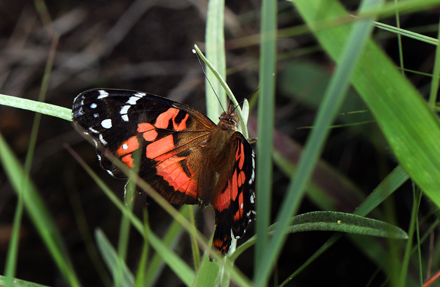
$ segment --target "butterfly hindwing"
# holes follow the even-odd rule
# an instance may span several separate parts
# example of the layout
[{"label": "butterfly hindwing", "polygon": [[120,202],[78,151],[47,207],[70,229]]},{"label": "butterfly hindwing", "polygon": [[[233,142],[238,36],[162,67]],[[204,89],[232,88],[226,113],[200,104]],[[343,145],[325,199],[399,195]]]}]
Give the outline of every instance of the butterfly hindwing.
[{"label": "butterfly hindwing", "polygon": [[236,238],[240,238],[244,234],[249,222],[255,218],[255,208],[254,204],[255,200],[254,186],[255,174],[255,155],[250,145],[241,133],[236,132],[231,138],[233,149],[231,154],[227,160],[234,163],[230,169],[226,186],[216,197],[212,203],[215,211],[217,227],[214,234],[213,243],[222,253],[227,252],[230,246],[232,234]]}]

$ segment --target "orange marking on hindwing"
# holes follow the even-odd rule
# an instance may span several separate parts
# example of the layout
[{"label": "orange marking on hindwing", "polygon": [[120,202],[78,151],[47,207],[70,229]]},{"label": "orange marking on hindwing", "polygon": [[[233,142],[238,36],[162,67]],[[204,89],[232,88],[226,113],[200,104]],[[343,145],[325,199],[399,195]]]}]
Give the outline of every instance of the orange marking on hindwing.
[{"label": "orange marking on hindwing", "polygon": [[244,171],[240,171],[239,175],[238,176],[238,187],[240,187],[244,184],[246,179],[246,175],[245,175]]},{"label": "orange marking on hindwing", "polygon": [[226,249],[230,246],[223,246],[223,241],[219,239],[214,239],[213,242],[213,246],[217,247],[219,250],[219,252],[224,253],[226,252]]},{"label": "orange marking on hindwing", "polygon": [[158,116],[155,123],[155,127],[158,128],[164,129],[168,128],[169,122],[171,120],[172,120],[173,128],[175,131],[180,131],[186,129],[187,125],[186,126],[187,119],[188,121],[189,114],[186,114],[184,118],[182,119],[180,123],[176,123],[176,118],[179,113],[179,110],[175,108],[169,108],[169,109]]},{"label": "orange marking on hindwing", "polygon": [[242,170],[244,165],[245,156],[244,151],[244,147],[243,143],[240,143],[239,147],[237,148],[236,155],[236,161],[238,162],[238,166],[240,170]]},{"label": "orange marking on hindwing", "polygon": [[220,193],[214,200],[213,203],[212,203],[216,210],[220,212],[228,208],[229,208],[231,200],[235,200],[237,198],[238,192],[237,177],[237,173],[236,170],[229,181],[228,179],[228,184],[224,192]]},{"label": "orange marking on hindwing", "polygon": [[237,221],[242,217],[243,213],[243,207],[242,209],[243,203],[243,193],[240,193],[238,200],[238,204],[239,208],[234,216],[234,220]]},{"label": "orange marking on hindwing", "polygon": [[169,135],[165,137],[155,141],[148,145],[147,144],[146,150],[146,154],[147,158],[154,159],[157,157],[174,149],[174,145],[173,136]]},{"label": "orange marking on hindwing", "polygon": [[116,155],[122,156],[131,153],[139,148],[139,143],[137,138],[135,136],[132,137],[122,143],[116,152],[118,154]]},{"label": "orange marking on hindwing", "polygon": [[197,186],[196,182],[192,180],[192,178],[188,177],[184,171],[180,163],[184,158],[174,155],[158,163],[156,167],[158,175],[162,176],[165,181],[176,190],[184,193],[192,197],[196,198],[197,194]]}]

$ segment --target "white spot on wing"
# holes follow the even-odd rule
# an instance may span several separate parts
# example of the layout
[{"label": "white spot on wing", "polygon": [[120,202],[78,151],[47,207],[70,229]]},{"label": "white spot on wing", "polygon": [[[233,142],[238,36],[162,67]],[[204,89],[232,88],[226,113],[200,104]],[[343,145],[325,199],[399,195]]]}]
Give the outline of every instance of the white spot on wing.
[{"label": "white spot on wing", "polygon": [[143,97],[147,95],[144,93],[139,92],[134,95],[138,97]]},{"label": "white spot on wing", "polygon": [[92,103],[90,106],[91,109],[95,109],[97,106],[97,104],[96,103]]},{"label": "white spot on wing", "polygon": [[121,117],[123,120],[128,122],[129,121],[128,114],[127,116],[128,111],[131,106],[129,105],[125,105],[120,109],[120,113]]},{"label": "white spot on wing", "polygon": [[98,139],[99,137],[99,140],[104,146],[108,144],[107,141],[105,141],[102,135],[103,134],[99,134]]},{"label": "white spot on wing", "polygon": [[129,105],[126,105],[122,106],[122,107],[120,111],[121,116],[123,114],[127,114],[128,110],[131,106]]},{"label": "white spot on wing", "polygon": [[127,150],[128,149],[128,145],[127,144],[123,144],[122,147],[123,150]]},{"label": "white spot on wing", "polygon": [[106,129],[110,129],[112,127],[112,123],[111,119],[106,119],[101,122],[101,126]]},{"label": "white spot on wing", "polygon": [[96,130],[91,127],[90,127],[87,129],[93,133],[97,133],[96,134],[100,132]]},{"label": "white spot on wing", "polygon": [[136,103],[140,98],[141,97],[144,95],[146,94],[144,94],[136,93],[135,96],[130,97],[127,101],[126,103],[130,105],[135,105]]},{"label": "white spot on wing", "polygon": [[98,90],[99,94],[100,95],[96,98],[98,99],[102,99],[108,96],[109,95],[108,92],[107,92],[104,90]]},{"label": "white spot on wing", "polygon": [[93,114],[94,119],[95,118],[98,118],[100,116],[98,115],[100,114],[97,113]]}]

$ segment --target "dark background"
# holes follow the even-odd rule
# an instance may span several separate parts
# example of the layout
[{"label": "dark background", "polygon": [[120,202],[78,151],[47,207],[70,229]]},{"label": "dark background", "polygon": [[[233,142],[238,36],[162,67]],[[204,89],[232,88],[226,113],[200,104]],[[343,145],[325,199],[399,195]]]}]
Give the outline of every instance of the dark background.
[{"label": "dark background", "polygon": [[[93,87],[109,87],[139,90],[168,97],[188,104],[205,113],[204,78],[197,60],[191,51],[195,43],[203,49],[207,2],[201,1],[168,1],[46,1],[49,13],[60,36],[46,101],[61,106],[70,108],[74,97],[80,92]],[[86,250],[81,227],[93,235],[96,228],[101,228],[116,247],[121,214],[67,151],[66,145],[71,147],[110,185],[117,196],[122,198],[124,182],[113,179],[99,167],[94,148],[75,131],[71,123],[44,115],[41,122],[31,173],[32,178],[57,225],[83,286],[103,286],[102,282]],[[51,43],[50,31],[42,23],[48,20],[38,13],[33,1],[0,1],[0,93],[30,99],[37,100]],[[351,129],[345,128],[333,130],[323,157],[331,167],[347,177],[367,196],[396,164],[374,123]],[[306,104],[284,89],[289,78],[288,69],[299,60],[312,65],[330,75],[334,67],[309,33],[300,36],[283,38],[278,41],[278,54],[286,56],[278,61],[277,70],[278,75],[276,123],[277,133],[289,141],[303,144],[310,130],[299,128],[313,125],[315,107]],[[259,34],[260,1],[226,1],[226,29],[227,67],[235,69],[229,75],[227,81],[239,101],[251,95],[258,88],[258,69],[259,47],[241,39]],[[330,282],[343,286],[359,286],[376,285],[384,281],[384,274],[347,239],[343,238],[288,285],[299,286],[321,286]],[[29,219],[25,215],[21,229],[17,278],[48,285],[67,286]],[[323,231],[289,235],[276,267],[278,282],[282,281],[306,260],[331,234]],[[29,142],[34,113],[13,108],[0,106],[0,131],[19,159],[24,160]],[[3,271],[17,198],[4,173],[0,168],[0,274]],[[405,68],[431,73],[435,47],[403,37]],[[438,11],[433,10],[401,17],[402,27],[418,27],[425,34],[436,38],[435,26],[438,21]],[[410,184],[406,184],[384,209],[395,206],[397,225],[407,229],[412,197]],[[273,200],[272,210],[275,217],[290,179],[274,165]],[[157,234],[162,235],[170,222],[169,216],[153,202],[148,205],[150,223]],[[279,29],[303,24],[293,6],[287,2],[279,2]],[[375,30],[376,41],[398,63],[397,41],[395,36]],[[136,232],[132,232],[127,263],[135,271],[143,240]],[[209,237],[212,226],[212,210],[208,208],[197,217],[200,228]],[[236,262],[240,269],[252,279],[253,252],[250,250]],[[179,279],[167,268],[159,280],[158,286],[180,286]],[[428,91],[429,77],[408,73],[408,77],[425,95]],[[191,264],[188,235],[184,234],[179,240],[177,251]],[[359,204],[359,200],[339,204],[338,210],[350,212]],[[306,197],[300,213],[321,209]],[[145,197],[140,195],[136,201],[135,212],[140,215],[145,204]],[[250,125],[255,127],[256,106],[252,106]],[[290,153],[290,145],[277,146],[277,152]],[[347,9],[355,9],[357,1],[345,1]],[[250,225],[246,238],[254,234],[254,224]],[[364,135],[373,131],[377,140],[369,139]],[[292,51],[302,51],[310,48],[313,52],[287,54]],[[342,191],[328,188],[327,192],[332,195]],[[78,222],[79,216],[84,216],[87,224]],[[394,25],[394,19],[385,19],[388,23]]]}]

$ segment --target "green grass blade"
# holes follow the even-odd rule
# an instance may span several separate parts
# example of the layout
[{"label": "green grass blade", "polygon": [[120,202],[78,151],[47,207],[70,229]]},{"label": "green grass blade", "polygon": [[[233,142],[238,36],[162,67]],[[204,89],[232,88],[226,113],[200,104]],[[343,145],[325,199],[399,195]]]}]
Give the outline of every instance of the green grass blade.
[{"label": "green grass blade", "polygon": [[57,117],[68,121],[72,121],[72,114],[71,109],[66,108],[46,103],[16,97],[0,94],[0,105],[8,106],[36,112],[46,115]]},{"label": "green grass blade", "polygon": [[[226,65],[224,41],[224,0],[212,0],[208,1],[207,19],[205,36],[206,46],[206,56],[209,61],[217,70],[222,78],[226,80]],[[216,80],[216,77],[209,68],[206,72],[205,88],[206,95],[207,115],[211,120],[216,121],[224,110],[223,109],[227,110],[227,102],[225,90],[222,87],[220,82]]]},{"label": "green grass blade", "polygon": [[19,195],[14,217],[13,227],[8,248],[5,270],[6,279],[5,286],[13,286],[13,282],[15,274],[18,253],[19,239],[19,234],[21,225],[21,221],[23,212],[23,197]]},{"label": "green grass blade", "polygon": [[373,191],[361,205],[354,212],[354,214],[365,216],[380,204],[398,188],[406,181],[410,178],[401,166],[397,166]]},{"label": "green grass blade", "polygon": [[[323,102],[318,112],[317,118],[314,127],[305,147],[304,152],[300,159],[298,169],[288,189],[288,193],[277,217],[277,222],[279,225],[271,241],[271,249],[266,249],[264,255],[260,268],[256,270],[256,282],[257,286],[265,284],[275,261],[280,251],[285,238],[285,231],[293,214],[297,210],[308,180],[318,159],[329,131],[329,126],[332,122],[341,104],[348,87],[351,74],[355,67],[365,43],[370,35],[373,25],[373,20],[371,19],[355,23],[352,28],[345,36],[349,40],[342,47],[340,62],[331,81]],[[309,1],[311,2],[298,1],[305,4],[318,7],[312,7],[328,14],[329,1]],[[376,6],[381,4],[382,1],[363,1],[361,7],[361,11],[369,10]]]},{"label": "green grass blade", "polygon": [[[145,280],[146,278],[147,263],[148,259],[148,255],[149,245],[147,240],[144,240],[144,242],[141,255],[139,259],[139,263],[138,265],[135,283],[135,286],[138,287],[150,286],[152,284],[146,284]],[[144,215],[143,219],[144,223],[144,238],[148,238],[148,234],[149,230],[148,225],[148,214],[146,210],[144,208]]]},{"label": "green grass blade", "polygon": [[312,231],[332,231],[341,232],[364,235],[383,237],[397,239],[407,239],[408,235],[401,229],[395,226],[382,221],[363,217],[358,215],[339,212],[325,211],[319,211],[315,212],[311,212],[298,215],[293,217],[292,223],[288,229],[289,233]]},{"label": "green grass blade", "polygon": [[121,272],[123,276],[119,279],[121,280],[117,286],[134,286],[134,277],[122,258],[120,258],[118,254],[104,234],[99,228],[95,233],[97,245],[102,257],[108,268],[114,276]]},{"label": "green grass blade", "polygon": [[[396,70],[394,65],[390,60],[373,42],[369,42],[351,79],[353,84],[371,111],[395,155],[402,166],[410,176],[435,203],[440,207],[440,195],[438,191],[440,184],[440,148],[437,144],[440,140],[440,126],[438,118],[430,109],[424,100],[409,82]],[[348,27],[344,26],[316,33],[317,38],[325,49],[333,59],[338,60],[341,55],[339,47],[344,42]],[[327,17],[339,17],[346,14],[345,10],[335,1],[327,1],[332,4],[331,8],[326,11],[325,16],[318,12],[317,8],[310,5],[315,2],[300,2],[296,6],[309,24]]]},{"label": "green grass blade", "polygon": [[[276,55],[277,8],[277,1],[267,0],[262,1],[261,16],[261,34],[260,67],[259,71],[260,85],[260,89],[258,107],[258,129],[257,133],[259,138],[256,155],[256,214],[257,218],[256,223],[256,233],[258,237],[255,254],[254,274],[258,277],[258,270],[261,270],[265,264],[263,261],[263,255],[269,248],[268,230],[270,222],[271,197],[272,175],[272,162],[274,123],[275,97],[275,77]],[[264,284],[261,280],[260,283]]]},{"label": "green grass blade", "polygon": [[[220,275],[218,266],[214,263],[209,260],[209,257],[206,253],[203,257],[202,262],[198,271],[196,275],[195,280],[192,286],[197,287],[214,286],[218,286],[219,284]],[[224,286],[226,285],[221,285]]]},{"label": "green grass blade", "polygon": [[[164,266],[163,260],[160,254],[156,253],[149,262],[148,269],[145,276],[145,286],[149,286],[154,285],[160,273]],[[177,244],[181,237],[183,229],[182,225],[178,221],[174,220],[169,227],[165,235],[162,239],[162,243],[170,248],[172,248]],[[185,217],[188,217],[189,213],[189,206],[184,206],[180,209],[180,213]]]},{"label": "green grass blade", "polygon": [[[14,287],[48,287],[47,285],[43,285],[27,281],[18,279],[14,279],[13,284]],[[0,275],[0,286],[6,286],[7,279],[6,276],[4,276]]]},{"label": "green grass blade", "polygon": [[440,45],[439,47],[438,42],[440,39],[440,20],[439,23],[437,39],[437,45],[435,57],[434,68],[432,80],[431,89],[429,98],[429,102],[430,108],[434,110],[437,99],[438,89],[439,91],[440,70]]},{"label": "green grass blade", "polygon": [[72,267],[72,265],[62,243],[61,237],[58,232],[55,225],[38,193],[24,172],[18,161],[14,156],[11,150],[7,145],[2,136],[0,134],[0,161],[13,187],[16,192],[25,192],[18,196],[22,196],[25,208],[36,227],[36,228],[54,259],[63,276],[70,286],[80,286],[79,281]]},{"label": "green grass blade", "polygon": [[201,59],[207,66],[209,69],[215,76],[217,80],[225,91],[228,96],[229,99],[236,108],[236,112],[238,116],[240,121],[240,125],[239,129],[240,129],[245,138],[248,138],[248,134],[246,125],[247,121],[247,120],[243,115],[240,106],[233,93],[225,81],[224,78],[203,54],[200,50],[197,45],[196,46],[195,44],[194,49]]}]

